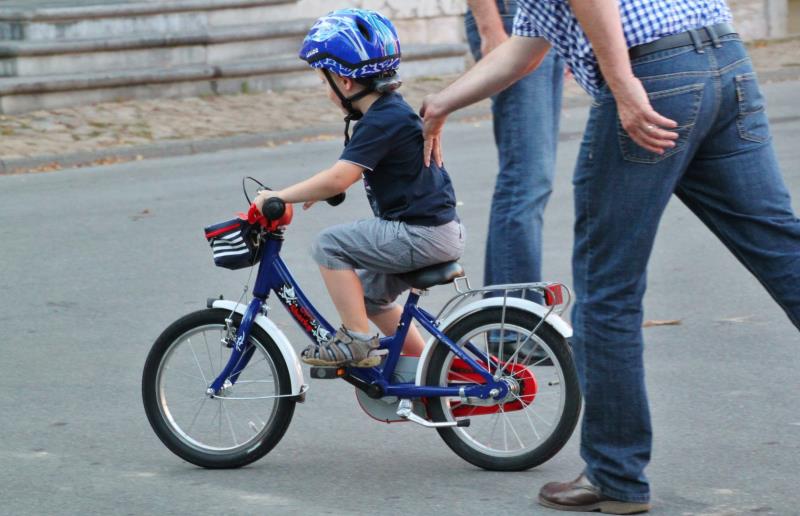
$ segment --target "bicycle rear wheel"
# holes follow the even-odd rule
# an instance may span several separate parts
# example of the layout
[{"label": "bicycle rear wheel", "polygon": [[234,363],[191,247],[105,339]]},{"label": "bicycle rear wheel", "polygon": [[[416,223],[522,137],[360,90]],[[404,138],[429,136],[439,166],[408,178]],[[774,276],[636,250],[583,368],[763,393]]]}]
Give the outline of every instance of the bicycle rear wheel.
[{"label": "bicycle rear wheel", "polygon": [[[195,312],[181,318],[166,329],[155,342],[145,362],[142,383],[142,396],[147,417],[154,431],[168,448],[183,459],[205,468],[234,468],[248,464],[264,456],[279,442],[289,425],[295,408],[287,367],[282,355],[273,341],[262,329],[254,325],[245,350],[252,350],[250,360],[240,374],[228,378],[219,394],[210,396],[206,390],[227,364],[232,349],[225,320],[231,313],[217,308]],[[233,326],[237,327],[242,317],[234,313]]]},{"label": "bicycle rear wheel", "polygon": [[[538,326],[542,319],[533,313],[514,308],[491,307],[479,311],[466,317],[444,330],[445,335],[479,363],[486,364],[485,356],[493,356],[497,361],[486,366],[494,376],[499,375],[510,387],[509,395],[501,400],[462,399],[458,397],[428,398],[428,414],[434,422],[453,421],[470,418],[470,427],[442,428],[437,429],[448,446],[464,460],[487,470],[506,471],[524,470],[540,465],[554,456],[568,441],[579,418],[581,397],[572,355],[565,339],[546,323]],[[484,383],[483,379],[465,362],[455,356],[445,344],[439,342],[433,352],[426,376],[427,385],[440,386]],[[465,347],[469,342],[474,346],[472,352]]]}]

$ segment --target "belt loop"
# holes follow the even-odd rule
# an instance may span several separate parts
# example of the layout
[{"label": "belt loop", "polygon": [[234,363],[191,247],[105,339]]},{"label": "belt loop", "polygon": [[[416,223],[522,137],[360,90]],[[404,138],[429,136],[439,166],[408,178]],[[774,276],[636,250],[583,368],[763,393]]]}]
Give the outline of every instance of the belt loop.
[{"label": "belt loop", "polygon": [[722,45],[718,36],[713,26],[704,27],[710,38],[714,48],[721,48]]},{"label": "belt loop", "polygon": [[703,44],[696,30],[690,29],[688,32],[695,48],[696,52],[701,54],[704,53]]}]

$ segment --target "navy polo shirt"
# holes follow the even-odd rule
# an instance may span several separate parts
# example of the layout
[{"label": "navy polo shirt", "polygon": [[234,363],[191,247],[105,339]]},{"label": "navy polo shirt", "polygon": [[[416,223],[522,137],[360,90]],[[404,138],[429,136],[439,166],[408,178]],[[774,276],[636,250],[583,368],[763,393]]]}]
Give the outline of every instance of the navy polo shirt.
[{"label": "navy polo shirt", "polygon": [[437,226],[456,219],[455,196],[451,181],[445,169],[433,163],[427,168],[423,163],[422,120],[398,93],[387,93],[376,100],[354,127],[351,139],[339,159],[364,167],[364,183],[371,206],[376,216],[388,220],[397,220],[414,225]]}]

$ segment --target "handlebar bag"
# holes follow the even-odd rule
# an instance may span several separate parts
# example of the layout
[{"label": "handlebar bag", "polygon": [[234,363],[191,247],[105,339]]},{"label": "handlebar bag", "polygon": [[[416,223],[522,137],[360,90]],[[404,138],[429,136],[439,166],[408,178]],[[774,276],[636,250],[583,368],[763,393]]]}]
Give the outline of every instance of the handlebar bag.
[{"label": "handlebar bag", "polygon": [[259,228],[257,224],[252,224],[240,218],[229,220],[205,227],[205,236],[211,247],[215,265],[234,270],[249,267],[259,262],[261,257],[260,249]]}]

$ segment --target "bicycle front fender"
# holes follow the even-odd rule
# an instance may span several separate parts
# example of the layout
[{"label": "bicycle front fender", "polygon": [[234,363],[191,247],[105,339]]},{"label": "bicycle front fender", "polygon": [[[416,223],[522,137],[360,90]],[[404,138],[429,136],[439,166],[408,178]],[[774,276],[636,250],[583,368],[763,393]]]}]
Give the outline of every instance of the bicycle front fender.
[{"label": "bicycle front fender", "polygon": [[[550,309],[526,299],[510,297],[489,297],[464,306],[447,316],[439,325],[439,329],[443,332],[449,327],[466,317],[480,310],[491,307],[502,307],[505,301],[507,307],[515,308],[532,313],[544,319],[544,323],[551,327],[565,338],[571,337],[573,333],[572,327],[558,315],[554,313],[546,314]],[[431,338],[427,342],[419,360],[415,379],[416,385],[423,385],[436,340],[435,336]]]},{"label": "bicycle front fender", "polygon": [[[307,389],[304,379],[301,364],[297,354],[286,336],[272,321],[260,313],[256,318],[254,322],[272,338],[282,355],[286,364],[288,372],[290,378],[291,394],[296,395],[303,394]],[[218,299],[213,301],[210,307],[231,311],[235,311],[243,316],[247,308],[246,304],[237,303],[231,300]]]}]

